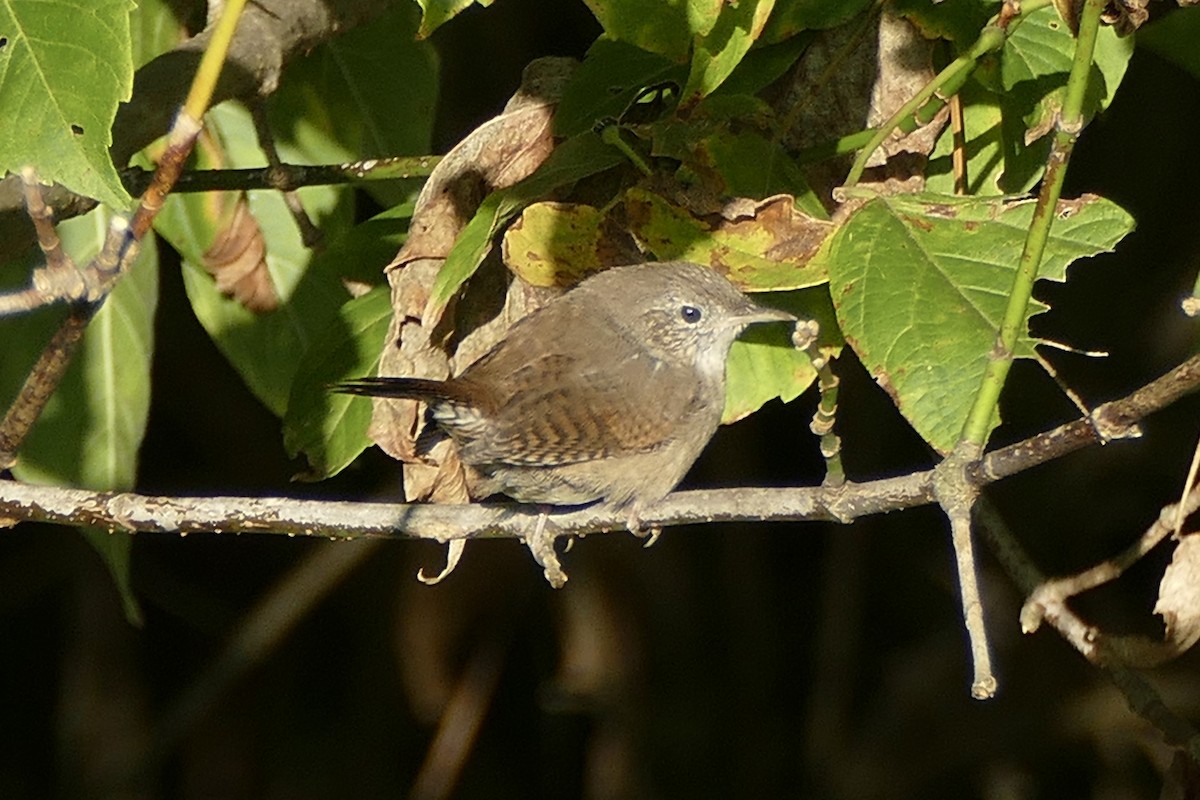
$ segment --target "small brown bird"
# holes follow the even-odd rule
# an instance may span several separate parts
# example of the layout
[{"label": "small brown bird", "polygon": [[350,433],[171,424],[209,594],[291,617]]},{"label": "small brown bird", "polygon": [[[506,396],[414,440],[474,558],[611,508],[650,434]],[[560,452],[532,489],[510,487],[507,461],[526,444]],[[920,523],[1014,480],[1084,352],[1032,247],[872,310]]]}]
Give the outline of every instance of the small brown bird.
[{"label": "small brown bird", "polygon": [[733,341],[749,323],[796,320],[790,313],[756,306],[725,278],[707,267],[681,261],[613,268],[597,274],[515,324],[495,346],[460,375],[445,381],[397,377],[362,378],[334,386],[335,391],[363,395],[417,399],[427,402],[433,421],[456,442],[461,460],[488,478],[483,490],[533,504],[580,505],[600,501],[626,513],[630,530],[638,533],[641,510],[664,497],[678,484],[718,428],[725,402],[725,362]]}]

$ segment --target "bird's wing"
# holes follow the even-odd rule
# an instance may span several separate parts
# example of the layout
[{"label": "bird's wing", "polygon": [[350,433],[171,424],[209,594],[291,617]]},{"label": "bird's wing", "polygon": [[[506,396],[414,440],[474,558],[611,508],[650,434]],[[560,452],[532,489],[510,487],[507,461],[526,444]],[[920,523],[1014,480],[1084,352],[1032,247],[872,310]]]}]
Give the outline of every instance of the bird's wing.
[{"label": "bird's wing", "polygon": [[592,352],[584,356],[552,351],[534,358],[507,373],[501,395],[485,426],[475,429],[469,441],[464,443],[463,458],[469,463],[500,463],[534,466],[552,466],[652,451],[673,439],[681,426],[698,411],[701,401],[700,387],[692,369],[659,361],[644,352],[614,363]]}]

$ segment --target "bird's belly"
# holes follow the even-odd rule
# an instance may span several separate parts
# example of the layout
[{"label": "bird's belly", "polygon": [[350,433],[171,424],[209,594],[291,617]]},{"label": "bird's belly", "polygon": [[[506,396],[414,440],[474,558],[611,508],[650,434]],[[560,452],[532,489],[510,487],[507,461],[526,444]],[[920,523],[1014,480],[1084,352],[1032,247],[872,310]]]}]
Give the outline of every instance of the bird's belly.
[{"label": "bird's belly", "polygon": [[597,501],[619,508],[635,504],[644,506],[659,500],[675,488],[685,475],[711,436],[711,430],[706,434],[674,442],[665,447],[648,452],[553,466],[510,465],[506,464],[477,465],[477,469],[490,477],[498,490],[520,502],[557,505],[580,505]]}]

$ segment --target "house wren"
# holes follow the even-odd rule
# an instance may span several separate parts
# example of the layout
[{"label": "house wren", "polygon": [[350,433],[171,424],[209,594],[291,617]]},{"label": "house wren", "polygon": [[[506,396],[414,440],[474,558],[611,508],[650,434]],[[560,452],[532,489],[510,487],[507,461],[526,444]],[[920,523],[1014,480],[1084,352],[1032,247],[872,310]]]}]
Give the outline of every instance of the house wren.
[{"label": "house wren", "polygon": [[626,513],[631,531],[637,532],[640,509],[664,497],[679,483],[718,427],[725,403],[725,362],[733,341],[749,323],[796,320],[787,312],[757,307],[720,274],[694,263],[670,262],[612,268],[593,276],[516,323],[500,342],[458,376],[445,381],[397,377],[362,378],[337,385],[335,391],[363,395],[417,399],[428,403],[433,421],[456,442],[461,459],[487,478],[483,489],[534,504],[577,505],[600,501]]}]

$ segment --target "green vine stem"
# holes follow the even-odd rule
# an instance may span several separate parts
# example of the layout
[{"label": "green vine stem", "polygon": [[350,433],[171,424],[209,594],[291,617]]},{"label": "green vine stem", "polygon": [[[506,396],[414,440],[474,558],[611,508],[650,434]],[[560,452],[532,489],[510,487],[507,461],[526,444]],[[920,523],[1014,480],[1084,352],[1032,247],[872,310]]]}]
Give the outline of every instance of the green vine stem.
[{"label": "green vine stem", "polygon": [[[972,74],[981,58],[1002,48],[1009,34],[1032,13],[1050,4],[1052,0],[1026,0],[1015,15],[1006,16],[1004,11],[991,19],[971,47],[947,66],[887,120],[867,136],[866,131],[853,136],[865,137],[866,141],[852,165],[845,182],[846,188],[855,185],[861,178],[869,158],[894,130],[912,130],[916,128],[917,114],[928,121],[945,103],[947,98],[955,94]],[[933,109],[925,109],[928,103]]]},{"label": "green vine stem", "polygon": [[1081,16],[1074,57],[1066,89],[1066,93],[1041,189],[1017,268],[1006,311],[977,394],[963,429],[961,440],[977,451],[981,449],[989,433],[1001,392],[1014,358],[1016,343],[1024,327],[1028,306],[1059,200],[1073,146],[1084,124],[1084,98],[1102,12],[1105,6],[1104,0],[1086,0]]},{"label": "green vine stem", "polygon": [[797,323],[793,332],[792,341],[794,346],[806,354],[817,374],[819,402],[810,425],[811,432],[819,438],[821,454],[826,463],[826,474],[822,484],[827,487],[840,487],[847,481],[841,455],[841,441],[835,430],[838,401],[839,378],[833,370],[830,360],[821,350],[818,343],[819,327],[815,321],[810,320]]},{"label": "green vine stem", "polygon": [[[260,167],[233,169],[191,170],[182,172],[172,190],[175,193],[265,189],[288,191],[311,185],[326,185],[428,177],[442,157],[434,155],[366,159],[342,164],[314,165],[281,164],[273,167]],[[122,182],[131,194],[140,195],[149,187],[153,175],[151,171],[135,166],[120,171]]]}]

